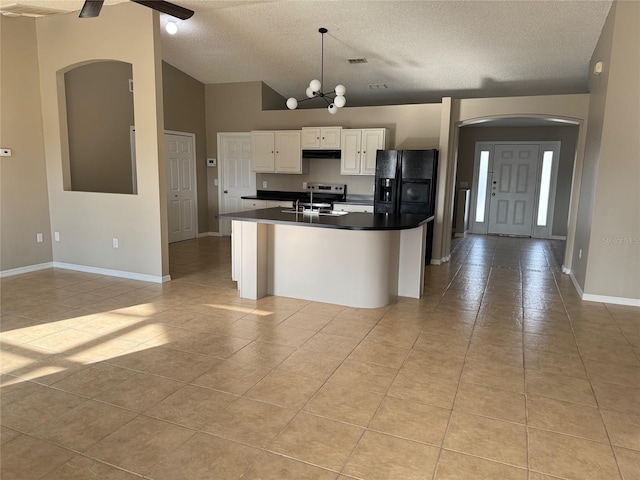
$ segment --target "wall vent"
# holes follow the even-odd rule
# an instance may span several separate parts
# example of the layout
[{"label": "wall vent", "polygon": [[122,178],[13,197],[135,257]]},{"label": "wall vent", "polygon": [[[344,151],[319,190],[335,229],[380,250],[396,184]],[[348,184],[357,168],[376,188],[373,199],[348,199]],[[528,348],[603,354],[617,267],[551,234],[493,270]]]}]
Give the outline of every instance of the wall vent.
[{"label": "wall vent", "polygon": [[362,58],[358,58],[348,59],[348,62],[351,64],[364,64],[369,62],[364,57]]},{"label": "wall vent", "polygon": [[369,88],[373,90],[388,89],[388,85],[386,84],[371,84],[370,83]]},{"label": "wall vent", "polygon": [[0,13],[7,16],[18,16],[39,17],[59,14],[68,13],[69,11],[31,5],[27,5],[16,3],[12,4],[0,6]]}]

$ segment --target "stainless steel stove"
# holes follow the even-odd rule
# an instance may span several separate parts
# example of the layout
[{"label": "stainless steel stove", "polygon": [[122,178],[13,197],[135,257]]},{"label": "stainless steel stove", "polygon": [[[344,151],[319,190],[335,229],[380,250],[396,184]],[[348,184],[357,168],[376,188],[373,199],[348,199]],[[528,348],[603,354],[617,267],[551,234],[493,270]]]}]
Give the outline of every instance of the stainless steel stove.
[{"label": "stainless steel stove", "polygon": [[308,200],[299,201],[294,203],[294,209],[298,211],[333,211],[333,202],[344,201],[346,198],[347,185],[343,184],[335,184],[315,182],[311,182],[307,184],[307,190],[309,194]]}]

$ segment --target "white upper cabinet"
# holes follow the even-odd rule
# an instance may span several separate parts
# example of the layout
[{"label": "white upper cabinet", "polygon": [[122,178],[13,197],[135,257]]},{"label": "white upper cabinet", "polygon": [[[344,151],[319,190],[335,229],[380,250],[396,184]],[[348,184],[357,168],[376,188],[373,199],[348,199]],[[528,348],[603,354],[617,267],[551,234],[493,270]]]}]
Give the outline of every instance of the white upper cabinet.
[{"label": "white upper cabinet", "polygon": [[251,167],[253,171],[265,173],[289,173],[298,174],[302,173],[301,142],[301,132],[297,130],[290,131],[251,131],[252,139],[253,159]]},{"label": "white upper cabinet", "polygon": [[372,129],[342,129],[342,138],[341,175],[375,175],[376,157],[377,150],[383,150],[386,146],[386,130],[382,128],[376,128]]},{"label": "white upper cabinet", "polygon": [[302,149],[341,149],[341,127],[302,127]]}]

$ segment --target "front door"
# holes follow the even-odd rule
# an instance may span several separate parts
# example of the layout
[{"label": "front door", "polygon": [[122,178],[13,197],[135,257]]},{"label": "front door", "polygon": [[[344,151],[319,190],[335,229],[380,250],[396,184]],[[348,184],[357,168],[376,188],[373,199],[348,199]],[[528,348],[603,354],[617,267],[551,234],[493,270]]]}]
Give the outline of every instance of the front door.
[{"label": "front door", "polygon": [[[219,133],[219,144],[220,167],[222,171],[222,195],[220,209],[220,213],[238,212],[242,210],[242,196],[256,195],[256,174],[251,169],[251,163],[252,155],[250,134]],[[231,222],[227,220],[220,220],[219,232],[223,235],[231,235]]]},{"label": "front door", "polygon": [[196,194],[195,149],[193,136],[165,133],[165,140],[167,179],[168,220],[169,232],[169,243],[196,238]]},{"label": "front door", "polygon": [[493,172],[490,180],[489,213],[488,234],[495,234],[528,236],[532,234],[532,225],[535,202],[536,177],[539,157],[539,145],[499,145],[495,146],[493,166]]}]

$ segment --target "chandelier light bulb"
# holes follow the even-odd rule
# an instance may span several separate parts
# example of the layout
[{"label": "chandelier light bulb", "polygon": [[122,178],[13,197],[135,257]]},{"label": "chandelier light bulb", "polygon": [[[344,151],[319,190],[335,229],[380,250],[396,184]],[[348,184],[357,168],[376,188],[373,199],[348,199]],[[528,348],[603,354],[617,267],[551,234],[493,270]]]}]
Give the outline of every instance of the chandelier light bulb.
[{"label": "chandelier light bulb", "polygon": [[346,88],[345,86],[340,84],[335,87],[335,91],[336,95],[340,96],[344,96],[346,93]]},{"label": "chandelier light bulb", "polygon": [[328,106],[328,110],[330,114],[336,114],[338,109],[335,105],[336,104],[332,103]]},{"label": "chandelier light bulb", "polygon": [[319,92],[321,89],[321,83],[319,80],[315,79],[310,82],[309,86],[312,90],[314,92]]},{"label": "chandelier light bulb", "polygon": [[177,27],[176,23],[169,21],[165,26],[165,31],[171,35],[175,35],[177,32]]},{"label": "chandelier light bulb", "polygon": [[306,96],[309,98],[313,98],[315,95],[314,91],[310,88],[312,87],[307,87],[306,92]]},{"label": "chandelier light bulb", "polygon": [[340,108],[344,107],[346,103],[346,99],[345,97],[341,95],[337,95],[334,100],[334,103],[336,107]]},{"label": "chandelier light bulb", "polygon": [[298,105],[298,101],[294,98],[292,97],[287,100],[286,105],[290,110],[292,110],[296,109]]}]

